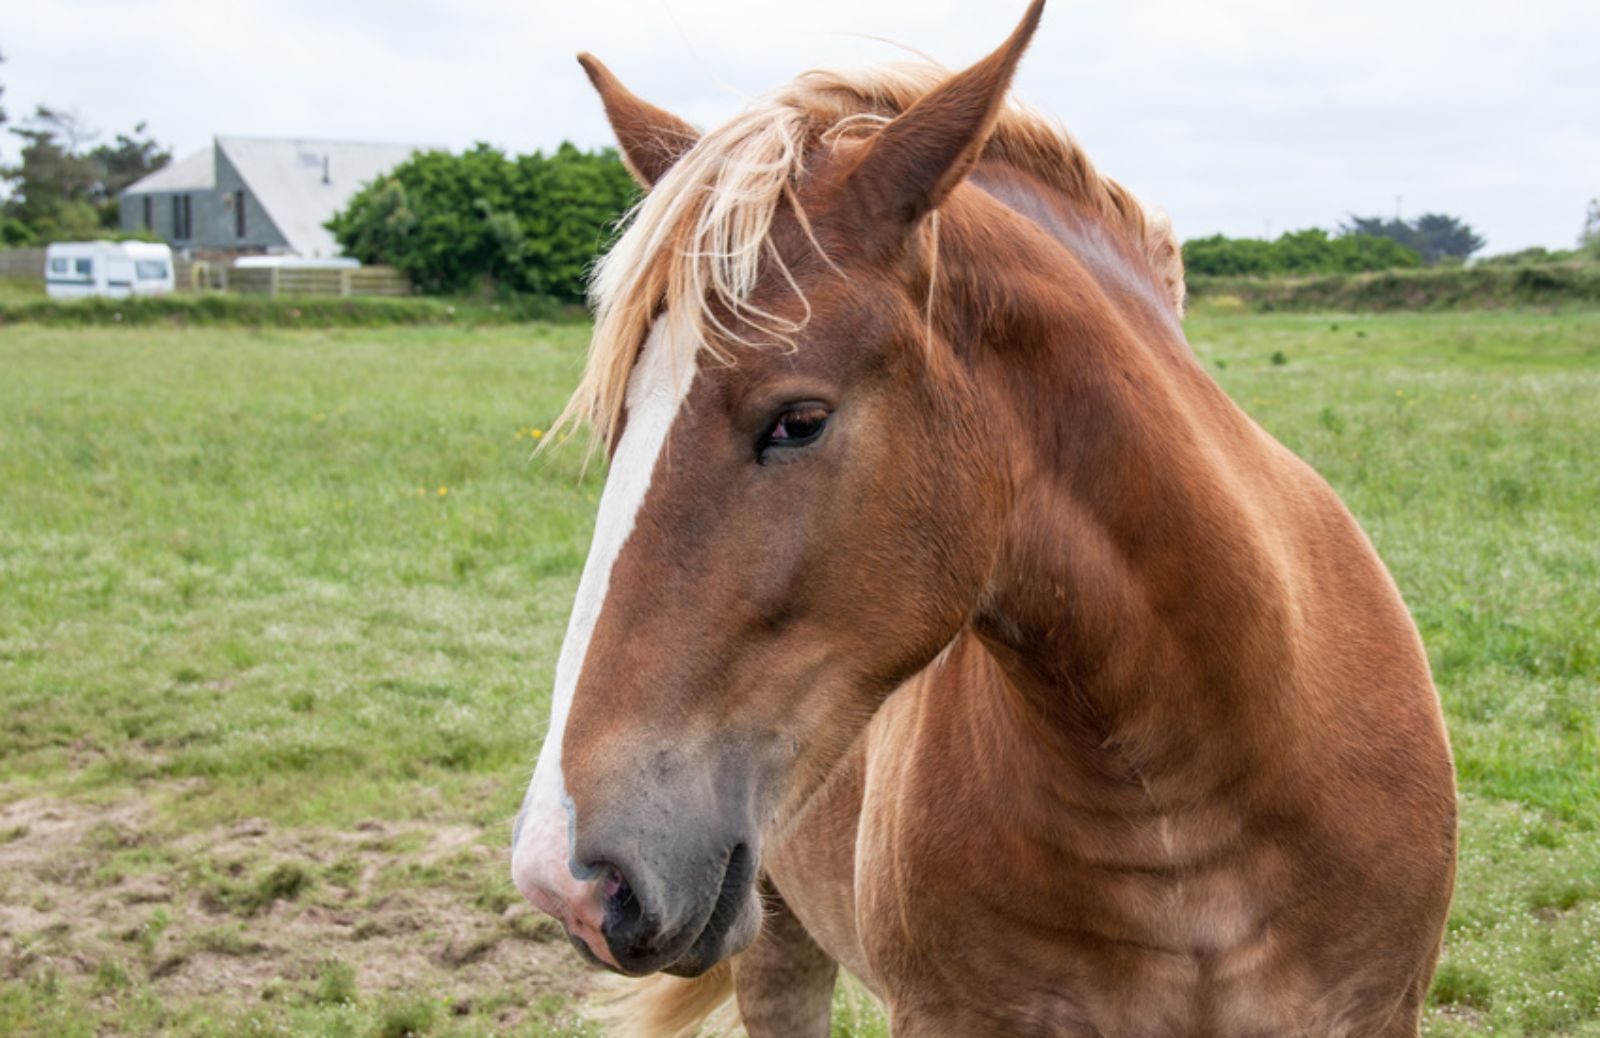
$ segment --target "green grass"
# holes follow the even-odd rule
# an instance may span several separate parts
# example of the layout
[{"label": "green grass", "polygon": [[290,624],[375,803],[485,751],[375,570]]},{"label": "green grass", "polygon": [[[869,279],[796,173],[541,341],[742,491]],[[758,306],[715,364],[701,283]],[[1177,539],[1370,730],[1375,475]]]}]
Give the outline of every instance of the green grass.
[{"label": "green grass", "polygon": [[1600,524],[1600,468],[1600,313],[1500,313],[1442,315],[1209,317],[1190,321],[1188,331],[1197,351],[1231,394],[1265,426],[1326,476],[1361,520],[1396,577],[1424,636],[1448,717],[1463,797],[1461,869],[1428,1035],[1600,1035]]},{"label": "green grass", "polygon": [[408,330],[346,335],[10,330],[1,346],[0,429],[0,665],[11,723],[0,731],[0,775],[12,790],[90,791],[131,781],[204,778],[204,792],[184,794],[183,817],[203,822],[232,817],[237,808],[284,823],[337,825],[420,809],[404,788],[452,790],[527,764],[559,628],[586,542],[596,478],[578,482],[579,450],[530,461],[534,430],[557,410],[586,332],[582,327],[521,327],[468,334]]},{"label": "green grass", "polygon": [[46,298],[44,281],[39,278],[14,278],[0,277],[0,305],[11,305],[36,302]]},{"label": "green grass", "polygon": [[[590,529],[599,473],[580,479],[581,444],[533,459],[530,450],[575,380],[587,328],[577,325],[312,331],[222,329],[13,327],[0,332],[0,860],[47,850],[59,826],[39,804],[85,822],[44,871],[0,876],[0,903],[25,920],[0,935],[0,1034],[579,1034],[567,995],[585,982],[558,935],[521,914],[504,875],[504,840],[543,731],[553,662]],[[1198,354],[1246,410],[1329,477],[1373,536],[1421,625],[1449,716],[1463,792],[1462,874],[1427,1031],[1429,1035],[1600,1035],[1600,565],[1595,516],[1600,510],[1600,314],[1515,312],[1361,317],[1212,314],[1188,323]],[[496,971],[532,958],[550,964],[542,982],[508,984]],[[236,971],[221,994],[182,981],[214,969]],[[383,964],[423,948],[425,979]],[[881,1034],[869,1011],[839,1034]]]}]

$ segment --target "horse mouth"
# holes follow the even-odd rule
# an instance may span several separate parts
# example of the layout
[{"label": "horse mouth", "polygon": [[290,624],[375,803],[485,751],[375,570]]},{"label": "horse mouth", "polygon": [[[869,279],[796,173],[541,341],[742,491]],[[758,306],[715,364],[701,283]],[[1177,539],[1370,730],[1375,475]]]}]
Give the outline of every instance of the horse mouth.
[{"label": "horse mouth", "polygon": [[692,978],[702,975],[735,950],[727,947],[730,937],[748,911],[749,897],[755,878],[753,856],[746,845],[740,843],[731,853],[724,872],[722,885],[710,916],[698,936],[693,940],[684,956],[662,971],[673,975]]}]

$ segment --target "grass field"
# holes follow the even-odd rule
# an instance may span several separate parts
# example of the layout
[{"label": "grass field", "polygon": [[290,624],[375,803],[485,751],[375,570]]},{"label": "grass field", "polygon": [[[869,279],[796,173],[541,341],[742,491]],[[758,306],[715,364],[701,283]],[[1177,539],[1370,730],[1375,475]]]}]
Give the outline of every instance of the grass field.
[{"label": "grass field", "polygon": [[[553,662],[590,527],[599,475],[580,479],[581,450],[529,455],[576,376],[586,327],[532,325],[494,328],[295,331],[7,328],[0,332],[0,948],[0,1034],[581,1035],[573,1004],[592,983],[555,931],[521,907],[504,869],[509,824],[538,748]],[[1422,626],[1451,723],[1463,791],[1462,869],[1428,1035],[1600,1035],[1600,468],[1600,314],[1497,313],[1370,317],[1200,317],[1189,322],[1197,352],[1244,408],[1329,477],[1373,535]],[[870,1015],[839,1033],[879,1033]]]}]

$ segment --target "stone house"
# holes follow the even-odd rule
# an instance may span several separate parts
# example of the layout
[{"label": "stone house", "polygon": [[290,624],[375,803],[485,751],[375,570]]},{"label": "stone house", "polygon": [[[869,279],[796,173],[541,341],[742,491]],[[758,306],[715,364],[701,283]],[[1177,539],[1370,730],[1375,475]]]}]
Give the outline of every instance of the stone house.
[{"label": "stone house", "polygon": [[418,149],[416,145],[293,139],[216,137],[212,146],[171,164],[130,185],[120,195],[121,229],[131,232],[148,229],[185,254],[293,254],[306,257],[332,257],[340,252],[332,235],[323,225],[363,186],[400,163]]}]

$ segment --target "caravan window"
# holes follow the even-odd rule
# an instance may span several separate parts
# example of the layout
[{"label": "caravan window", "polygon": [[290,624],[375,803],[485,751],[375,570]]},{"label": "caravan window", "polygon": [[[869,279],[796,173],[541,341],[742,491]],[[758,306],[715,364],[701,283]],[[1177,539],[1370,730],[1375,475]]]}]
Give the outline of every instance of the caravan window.
[{"label": "caravan window", "polygon": [[136,261],[136,277],[140,280],[164,280],[167,276],[167,264],[163,261],[155,260]]},{"label": "caravan window", "polygon": [[93,276],[93,258],[80,258],[75,260],[75,272],[78,276],[87,278]]},{"label": "caravan window", "polygon": [[50,260],[49,270],[51,274],[65,274],[69,272],[70,261],[64,257],[57,257]]}]

